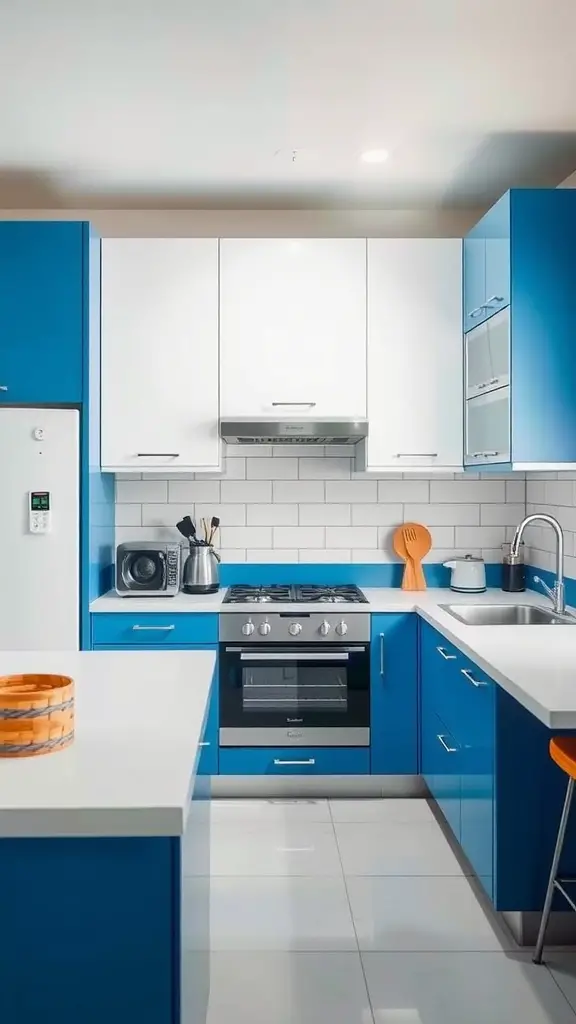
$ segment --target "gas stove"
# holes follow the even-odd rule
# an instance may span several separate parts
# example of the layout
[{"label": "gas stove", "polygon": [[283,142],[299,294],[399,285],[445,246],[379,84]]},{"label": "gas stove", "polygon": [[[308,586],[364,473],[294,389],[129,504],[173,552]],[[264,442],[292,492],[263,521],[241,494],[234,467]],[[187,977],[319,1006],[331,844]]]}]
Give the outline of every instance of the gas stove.
[{"label": "gas stove", "polygon": [[299,604],[338,604],[342,603],[361,604],[367,603],[367,599],[360,589],[354,585],[329,586],[317,585],[280,585],[275,584],[266,586],[235,585],[229,588],[223,600],[223,604],[276,604],[280,603]]}]

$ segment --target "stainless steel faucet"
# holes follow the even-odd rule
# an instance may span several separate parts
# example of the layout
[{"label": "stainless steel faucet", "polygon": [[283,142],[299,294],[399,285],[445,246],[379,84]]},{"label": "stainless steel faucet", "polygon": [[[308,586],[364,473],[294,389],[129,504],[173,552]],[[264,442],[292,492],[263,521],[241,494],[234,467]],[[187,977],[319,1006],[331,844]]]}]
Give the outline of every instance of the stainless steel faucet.
[{"label": "stainless steel faucet", "polygon": [[543,513],[537,513],[526,516],[516,529],[511,546],[511,555],[518,556],[520,544],[525,527],[538,520],[547,524],[555,531],[557,540],[556,559],[556,581],[552,589],[539,577],[535,576],[534,581],[542,586],[547,595],[553,601],[554,611],[558,614],[565,614],[564,561],[564,540],[562,528],[559,523],[553,516]]}]

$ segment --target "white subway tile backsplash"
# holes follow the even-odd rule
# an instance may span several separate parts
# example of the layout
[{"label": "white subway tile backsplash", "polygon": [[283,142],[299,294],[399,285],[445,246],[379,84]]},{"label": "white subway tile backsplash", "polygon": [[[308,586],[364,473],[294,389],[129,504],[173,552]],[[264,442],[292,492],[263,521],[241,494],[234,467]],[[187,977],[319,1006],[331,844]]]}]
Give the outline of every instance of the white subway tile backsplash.
[{"label": "white subway tile backsplash", "polygon": [[142,504],[124,504],[116,503],[115,510],[115,523],[116,527],[138,526],[142,526]]},{"label": "white subway tile backsplash", "polygon": [[373,526],[396,525],[403,521],[403,514],[404,506],[401,504],[376,504],[355,504],[351,506],[352,512],[352,524],[359,526]]},{"label": "white subway tile backsplash", "polygon": [[348,527],[326,527],[326,547],[331,549],[340,548],[369,548],[376,547],[378,542],[378,532],[377,527],[365,526],[352,526]]},{"label": "white subway tile backsplash", "polygon": [[427,526],[436,525],[479,525],[480,519],[480,504],[436,504],[432,503],[428,505],[416,505],[408,504],[404,506],[404,521],[410,521],[419,522]]},{"label": "white subway tile backsplash", "polygon": [[[566,550],[569,557],[576,553],[576,510],[573,505],[560,503],[575,489],[575,480],[564,477],[541,480],[514,476],[468,475],[384,474],[378,477],[352,472],[354,450],[345,446],[330,447],[250,446],[227,446],[221,474],[201,475],[156,474],[142,479],[117,478],[117,540],[181,540],[174,524],[187,513],[197,520],[219,516],[222,525],[217,540],[224,562],[397,562],[392,545],[394,530],[405,520],[424,523],[432,533],[432,548],[426,560],[435,562],[448,559],[456,552],[487,552],[494,561],[505,536],[509,539],[525,511],[524,492],[534,499],[531,508],[549,509],[559,516],[566,530]],[[529,534],[534,557],[547,561],[554,539],[551,531],[537,527]]]},{"label": "white subway tile backsplash", "polygon": [[446,503],[497,502],[503,503],[506,499],[505,480],[482,479],[478,481],[459,480],[447,481],[430,480],[430,501]]},{"label": "white subway tile backsplash", "polygon": [[166,502],[168,499],[168,484],[166,480],[153,481],[144,479],[140,480],[128,481],[118,478],[116,481],[116,502],[121,503],[139,503],[143,504],[149,502]]},{"label": "white subway tile backsplash", "polygon": [[[347,504],[316,503],[317,504],[300,504],[299,509],[299,525],[340,526],[346,526],[351,524],[351,506]],[[285,506],[291,508],[298,508],[298,506]]]},{"label": "white subway tile backsplash", "polygon": [[323,480],[308,481],[275,481],[273,484],[273,501],[291,503],[324,502],[325,498],[325,484]]},{"label": "white subway tile backsplash", "polygon": [[220,531],[221,544],[223,548],[273,548],[272,527],[230,527],[222,527]]},{"label": "white subway tile backsplash", "polygon": [[555,505],[570,506],[574,506],[574,482],[570,480],[560,480],[545,482],[544,487],[545,494],[544,499],[545,503]]},{"label": "white subway tile backsplash", "polygon": [[429,501],[430,493],[430,484],[428,480],[403,479],[398,481],[392,480],[382,480],[378,482],[378,503],[395,503],[399,502],[408,503],[425,503]]},{"label": "white subway tile backsplash", "polygon": [[248,458],[246,461],[246,478],[249,480],[294,480],[298,478],[298,466],[299,460],[296,458],[272,458],[268,459],[256,458]]},{"label": "white subway tile backsplash", "polygon": [[325,546],[325,528],[320,526],[300,526],[296,527],[273,527],[273,546],[281,548],[321,548]]},{"label": "white subway tile backsplash", "polygon": [[272,445],[248,444],[232,444],[234,445],[225,444],[224,449],[226,457],[254,457],[267,458],[272,457]]},{"label": "white subway tile backsplash", "polygon": [[320,459],[314,458],[301,458],[298,460],[299,464],[299,475],[300,479],[317,479],[320,477],[326,480],[331,480],[350,479],[351,471],[349,458],[339,458],[333,457]]},{"label": "white subway tile backsplash", "polygon": [[222,503],[254,503],[258,502],[270,503],[272,500],[272,481],[241,481],[232,480],[221,482],[221,499]]},{"label": "white subway tile backsplash", "polygon": [[282,458],[293,458],[296,452],[296,457],[323,458],[325,454],[325,447],[322,445],[295,445],[287,444],[272,447],[272,453],[273,457]]},{"label": "white subway tile backsplash", "polygon": [[[283,526],[298,525],[298,504],[263,503],[261,504],[248,504],[246,507],[246,521],[248,526]],[[322,508],[324,506],[320,505],[318,507]]]},{"label": "white subway tile backsplash", "polygon": [[168,501],[172,503],[219,502],[221,485],[219,480],[208,479],[190,481],[180,480],[170,480],[168,483]]},{"label": "white subway tile backsplash", "polygon": [[375,480],[343,480],[339,481],[326,481],[326,501],[331,502],[351,502],[360,502],[364,503],[377,501],[378,491],[378,482]]}]

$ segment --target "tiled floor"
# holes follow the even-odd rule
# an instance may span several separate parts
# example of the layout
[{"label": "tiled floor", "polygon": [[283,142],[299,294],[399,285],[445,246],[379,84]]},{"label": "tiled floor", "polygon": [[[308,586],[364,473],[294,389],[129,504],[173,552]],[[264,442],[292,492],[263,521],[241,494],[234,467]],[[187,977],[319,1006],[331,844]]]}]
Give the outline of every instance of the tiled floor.
[{"label": "tiled floor", "polygon": [[[214,801],[211,810],[211,991],[208,1024],[510,1024],[576,1024],[576,953],[553,954],[550,967],[537,967],[483,909],[425,800],[265,801]],[[193,900],[203,880],[186,870],[184,899]],[[193,948],[194,937],[184,936],[184,947]]]}]

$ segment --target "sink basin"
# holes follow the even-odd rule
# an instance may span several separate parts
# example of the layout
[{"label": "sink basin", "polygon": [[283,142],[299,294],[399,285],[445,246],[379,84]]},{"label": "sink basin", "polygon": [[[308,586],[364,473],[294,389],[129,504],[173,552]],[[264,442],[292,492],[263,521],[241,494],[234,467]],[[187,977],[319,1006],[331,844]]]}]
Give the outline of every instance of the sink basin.
[{"label": "sink basin", "polygon": [[480,603],[476,604],[446,604],[438,606],[455,618],[468,625],[476,626],[513,625],[536,625],[541,624],[576,625],[576,619],[569,615],[563,616],[558,615],[551,609],[530,605],[496,604],[492,605]]}]

